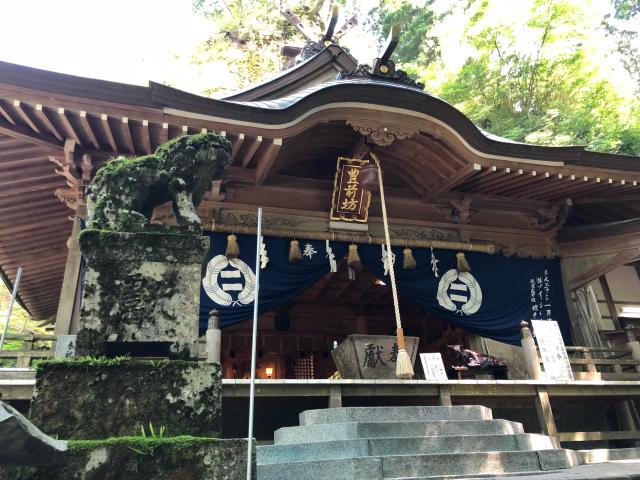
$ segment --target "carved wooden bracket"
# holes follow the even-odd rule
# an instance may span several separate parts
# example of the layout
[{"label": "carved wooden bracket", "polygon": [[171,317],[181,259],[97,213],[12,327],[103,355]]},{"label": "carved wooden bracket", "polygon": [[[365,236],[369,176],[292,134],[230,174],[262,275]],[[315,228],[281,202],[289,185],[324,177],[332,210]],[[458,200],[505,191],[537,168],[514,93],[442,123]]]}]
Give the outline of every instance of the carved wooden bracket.
[{"label": "carved wooden bracket", "polygon": [[92,162],[90,155],[84,153],[80,166],[80,173],[78,173],[74,159],[75,142],[69,140],[65,142],[64,153],[64,158],[61,159],[55,156],[50,156],[49,160],[56,165],[55,173],[63,177],[66,181],[67,187],[56,189],[54,193],[60,201],[64,202],[68,208],[75,211],[76,215],[84,217],[86,214],[86,203],[85,194],[86,186],[91,182]]},{"label": "carved wooden bracket", "polygon": [[471,208],[472,199],[468,197],[464,197],[460,199],[452,199],[447,202],[448,204],[439,208],[443,213],[446,219],[451,222],[458,224],[467,224],[471,222],[479,210]]},{"label": "carved wooden bracket", "polygon": [[373,121],[369,119],[351,119],[346,121],[354,130],[367,137],[368,142],[381,146],[388,146],[397,139],[403,140],[417,134],[418,130],[414,128],[395,124],[387,124],[380,122]]},{"label": "carved wooden bracket", "polygon": [[535,215],[530,220],[531,225],[535,228],[539,230],[545,231],[553,228],[558,229],[562,227],[568,218],[571,210],[572,204],[569,200],[567,202],[561,205],[554,205],[550,207],[538,209]]}]

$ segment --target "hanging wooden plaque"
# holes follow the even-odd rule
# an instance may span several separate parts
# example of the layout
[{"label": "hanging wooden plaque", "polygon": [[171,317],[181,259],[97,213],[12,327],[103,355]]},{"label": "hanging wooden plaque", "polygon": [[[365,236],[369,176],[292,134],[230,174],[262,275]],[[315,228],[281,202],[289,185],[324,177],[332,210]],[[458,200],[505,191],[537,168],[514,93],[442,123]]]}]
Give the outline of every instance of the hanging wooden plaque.
[{"label": "hanging wooden plaque", "polygon": [[371,192],[362,188],[360,184],[359,176],[362,167],[370,162],[368,160],[354,159],[343,157],[339,157],[337,161],[337,165],[334,183],[334,187],[330,220],[337,221],[366,223],[368,219],[368,210],[371,199]]}]

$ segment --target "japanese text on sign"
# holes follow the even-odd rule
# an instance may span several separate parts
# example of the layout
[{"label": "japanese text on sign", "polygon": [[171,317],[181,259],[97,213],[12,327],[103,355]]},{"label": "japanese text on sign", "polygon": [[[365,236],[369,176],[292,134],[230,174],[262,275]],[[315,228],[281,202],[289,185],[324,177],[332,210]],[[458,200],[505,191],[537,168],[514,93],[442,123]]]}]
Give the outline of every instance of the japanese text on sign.
[{"label": "japanese text on sign", "polygon": [[571,366],[560,330],[557,322],[549,320],[532,320],[532,325],[538,345],[543,363],[545,376],[549,380],[574,380]]},{"label": "japanese text on sign", "polygon": [[368,160],[351,159],[339,156],[337,164],[331,213],[329,218],[333,220],[350,221],[363,223],[367,222],[371,193],[361,187],[359,177],[361,167],[367,164]]},{"label": "japanese text on sign", "polygon": [[530,278],[529,282],[530,292],[531,314],[531,319],[536,320],[549,320],[552,316],[552,310],[550,296],[550,286],[549,273],[547,269],[545,269],[543,275],[534,278]]}]

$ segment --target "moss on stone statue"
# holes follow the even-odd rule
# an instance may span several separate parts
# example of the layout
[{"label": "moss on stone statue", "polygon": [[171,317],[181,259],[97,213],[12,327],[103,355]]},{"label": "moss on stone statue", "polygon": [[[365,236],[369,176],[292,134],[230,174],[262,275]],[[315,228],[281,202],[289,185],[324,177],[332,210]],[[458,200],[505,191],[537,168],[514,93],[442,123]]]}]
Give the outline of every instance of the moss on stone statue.
[{"label": "moss on stone statue", "polygon": [[246,462],[247,444],[246,440],[226,440],[204,437],[180,436],[160,438],[128,437],[109,438],[102,440],[80,440],[70,441],[65,463],[58,466],[51,466],[44,468],[30,468],[0,469],[0,480],[127,480],[131,479],[176,480],[238,480],[246,478]]},{"label": "moss on stone statue", "polygon": [[151,229],[149,222],[153,208],[168,201],[172,201],[178,225],[188,228],[194,231],[200,231],[200,222],[195,210],[206,191],[210,188],[212,180],[219,179],[230,161],[231,145],[225,138],[212,134],[199,134],[177,138],[157,148],[155,154],[137,158],[123,158],[112,160],[97,172],[87,190],[90,228],[105,228],[117,231],[147,231]]},{"label": "moss on stone statue", "polygon": [[81,358],[77,360],[56,360],[41,362],[37,365],[36,387],[30,410],[30,420],[44,432],[61,439],[99,439],[114,436],[135,435],[150,425],[157,429],[164,428],[166,436],[193,435],[211,437],[219,436],[220,430],[221,388],[220,365],[183,361],[144,361],[125,358],[107,359]]}]

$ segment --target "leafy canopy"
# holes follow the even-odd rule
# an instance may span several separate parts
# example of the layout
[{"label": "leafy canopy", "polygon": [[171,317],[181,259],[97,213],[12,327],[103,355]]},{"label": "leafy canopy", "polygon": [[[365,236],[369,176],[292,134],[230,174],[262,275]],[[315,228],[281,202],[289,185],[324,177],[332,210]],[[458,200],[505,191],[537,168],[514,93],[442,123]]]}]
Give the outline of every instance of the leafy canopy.
[{"label": "leafy canopy", "polygon": [[[450,102],[486,131],[512,140],[549,145],[585,144],[591,150],[640,155],[640,62],[637,21],[640,10],[640,0],[522,0],[515,2],[496,0],[340,0],[343,13],[359,12],[360,33],[352,32],[343,39],[343,45],[356,47],[364,34],[373,39],[372,45],[382,45],[392,25],[401,24],[402,37],[393,57],[398,66],[419,77],[427,86],[427,90]],[[194,8],[215,24],[215,34],[193,55],[196,63],[217,65],[223,74],[207,93],[236,91],[278,73],[285,61],[280,52],[284,45],[302,46],[306,40],[278,13],[286,2],[269,0],[194,0]],[[292,0],[286,3],[318,37],[324,31],[330,5],[328,0]],[[377,53],[374,47],[360,62],[369,64]]]}]

